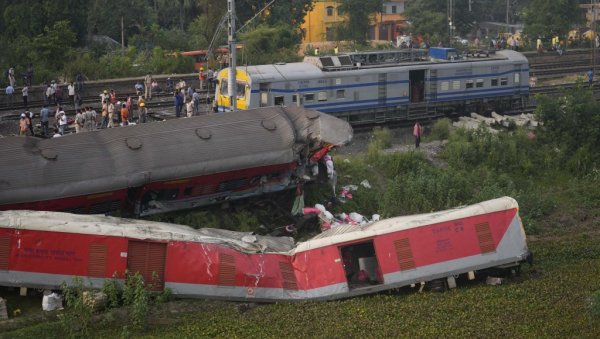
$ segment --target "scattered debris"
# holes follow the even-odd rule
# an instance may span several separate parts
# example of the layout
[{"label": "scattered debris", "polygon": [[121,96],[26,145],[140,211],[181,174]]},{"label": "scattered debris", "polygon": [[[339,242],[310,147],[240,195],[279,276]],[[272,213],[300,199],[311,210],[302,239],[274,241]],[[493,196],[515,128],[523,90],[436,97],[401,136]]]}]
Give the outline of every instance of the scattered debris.
[{"label": "scattered debris", "polygon": [[533,129],[537,128],[540,124],[535,118],[534,114],[522,114],[517,116],[505,115],[501,115],[493,111],[490,118],[482,116],[476,113],[471,113],[469,117],[459,117],[459,121],[453,123],[454,128],[455,127],[470,129],[478,129],[482,124],[486,125],[491,133],[496,133],[499,132],[491,127],[497,126],[507,128],[514,124],[519,127],[524,127]]},{"label": "scattered debris", "polygon": [[99,311],[106,308],[108,302],[108,298],[106,294],[102,292],[84,291],[83,294],[83,303],[95,311]]},{"label": "scattered debris", "polygon": [[51,311],[63,309],[62,302],[62,297],[58,294],[49,290],[44,290],[43,294],[42,307],[43,311]]},{"label": "scattered debris", "polygon": [[364,179],[366,180],[364,180],[359,184],[365,188],[370,189],[371,187],[370,182],[369,184],[368,180]]},{"label": "scattered debris", "polygon": [[492,277],[488,276],[486,280],[486,284],[494,286],[503,284],[502,283],[502,278],[496,277]]},{"label": "scattered debris", "polygon": [[7,320],[8,318],[8,316],[6,304],[6,300],[0,297],[0,320]]}]

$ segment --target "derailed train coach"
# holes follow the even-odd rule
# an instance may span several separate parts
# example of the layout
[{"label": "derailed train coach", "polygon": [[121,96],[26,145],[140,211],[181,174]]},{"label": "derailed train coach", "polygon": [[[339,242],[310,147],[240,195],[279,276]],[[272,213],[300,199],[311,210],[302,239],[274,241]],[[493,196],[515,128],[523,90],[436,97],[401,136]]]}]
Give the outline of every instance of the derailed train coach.
[{"label": "derailed train coach", "polygon": [[[366,52],[356,52],[330,56],[307,56],[300,62],[238,67],[236,71],[237,85],[237,109],[244,109],[283,105],[309,108],[328,113],[345,120],[354,125],[425,119],[491,110],[506,111],[526,107],[529,95],[529,67],[527,58],[521,53],[509,50],[463,54],[452,48],[432,48],[428,50],[406,49]],[[231,104],[228,94],[228,69],[224,69],[217,74],[216,103],[219,110],[228,110]]]},{"label": "derailed train coach", "polygon": [[307,241],[295,244],[292,238],[263,236],[216,229],[195,229],[185,226],[104,216],[79,215],[57,212],[29,211],[0,211],[0,285],[42,288],[56,288],[64,282],[70,283],[75,276],[81,278],[92,287],[101,287],[106,279],[123,280],[125,273],[139,272],[157,290],[168,288],[177,296],[236,300],[287,301],[310,299],[336,299],[372,293],[414,284],[441,280],[449,282],[461,275],[473,276],[488,268],[516,268],[530,257],[516,200],[506,197],[467,206],[433,213],[392,218],[361,225],[342,225],[326,231]]},{"label": "derailed train coach", "polygon": [[29,137],[0,137],[0,210],[23,209],[95,214],[121,210],[137,215],[147,215],[202,206],[286,189],[294,187],[294,178],[302,175],[312,153],[324,147],[343,145],[352,140],[353,130],[347,122],[313,110],[294,107],[272,107],[243,112],[233,112],[181,119],[67,135],[60,138],[44,139]]}]

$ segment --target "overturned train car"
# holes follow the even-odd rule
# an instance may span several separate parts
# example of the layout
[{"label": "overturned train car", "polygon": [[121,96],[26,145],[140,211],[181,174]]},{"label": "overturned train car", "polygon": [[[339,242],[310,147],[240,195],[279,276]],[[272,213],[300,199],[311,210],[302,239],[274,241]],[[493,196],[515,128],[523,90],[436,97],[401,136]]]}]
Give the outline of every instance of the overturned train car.
[{"label": "overturned train car", "polygon": [[28,211],[0,211],[0,285],[53,288],[76,277],[81,277],[95,287],[101,287],[105,279],[123,279],[125,272],[138,272],[157,289],[170,288],[174,295],[191,297],[265,301],[279,301],[309,299],[336,299],[371,293],[432,280],[451,279],[459,275],[497,267],[516,267],[530,256],[516,201],[506,197],[469,206],[433,213],[392,218],[364,225],[343,225],[325,232],[307,241],[297,244],[289,237],[272,237],[212,229],[193,229],[185,226],[102,216],[79,215],[56,212]]},{"label": "overturned train car", "polygon": [[270,107],[244,112],[235,112],[182,119],[68,135],[60,138],[42,139],[27,137],[0,137],[0,210],[18,209],[60,211],[84,214],[105,213],[121,209],[140,216],[202,206],[285,189],[293,186],[293,177],[301,174],[312,152],[326,145],[341,145],[349,142],[353,135],[351,126],[346,122],[314,110],[299,108]]}]

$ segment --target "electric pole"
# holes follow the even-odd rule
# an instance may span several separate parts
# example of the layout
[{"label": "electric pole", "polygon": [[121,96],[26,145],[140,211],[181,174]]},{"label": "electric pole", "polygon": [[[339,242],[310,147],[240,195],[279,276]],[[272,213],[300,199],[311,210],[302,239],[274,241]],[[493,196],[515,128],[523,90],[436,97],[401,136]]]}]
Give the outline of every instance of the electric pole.
[{"label": "electric pole", "polygon": [[452,45],[453,31],[453,23],[454,25],[453,18],[453,0],[448,0],[447,7],[448,24],[449,34],[449,43],[451,47]]},{"label": "electric pole", "polygon": [[510,4],[509,0],[506,0],[506,33],[509,33],[510,31],[509,14],[510,8]]},{"label": "electric pole", "polygon": [[[591,29],[593,33],[593,39],[591,42],[591,50],[592,76],[596,75],[595,74],[596,58],[596,50],[598,46],[596,46],[597,36],[598,36],[596,31],[597,27],[596,20],[596,5],[597,1],[595,0],[591,0],[592,9],[591,10],[592,17],[591,20]],[[593,89],[593,84],[592,86],[592,91]]]},{"label": "electric pole", "polygon": [[231,111],[236,111],[237,107],[236,102],[237,89],[236,72],[236,47],[235,32],[236,34],[235,25],[235,0],[228,0],[228,34],[229,56],[228,86],[228,91],[230,99]]}]

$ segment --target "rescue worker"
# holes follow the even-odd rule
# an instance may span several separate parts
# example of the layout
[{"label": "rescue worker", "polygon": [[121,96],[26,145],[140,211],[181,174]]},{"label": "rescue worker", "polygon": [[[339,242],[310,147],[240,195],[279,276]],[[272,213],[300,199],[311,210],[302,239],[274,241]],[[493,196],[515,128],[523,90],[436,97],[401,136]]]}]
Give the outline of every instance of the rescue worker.
[{"label": "rescue worker", "polygon": [[109,101],[108,108],[108,123],[107,128],[111,128],[114,127],[114,115],[115,107],[114,103],[110,102]]},{"label": "rescue worker", "polygon": [[145,103],[146,102],[142,102],[138,104],[139,108],[139,123],[146,123],[147,121],[147,109]]},{"label": "rescue worker", "polygon": [[200,90],[204,89],[204,84],[206,76],[206,74],[204,72],[204,68],[202,67],[201,66],[199,72]]},{"label": "rescue worker", "polygon": [[127,126],[128,124],[129,115],[129,111],[125,102],[122,104],[121,113],[121,125],[123,126]]},{"label": "rescue worker", "polygon": [[152,96],[152,95],[153,86],[152,88],[153,80],[151,73],[147,73],[147,74],[144,79],[145,97],[149,100],[151,100]]},{"label": "rescue worker", "polygon": [[61,108],[59,112],[59,130],[61,135],[64,135],[66,132],[66,128],[68,123],[67,118],[65,113]]},{"label": "rescue worker", "polygon": [[40,119],[42,130],[42,134],[45,138],[46,137],[48,136],[49,118],[49,110],[47,106],[47,104],[44,104],[40,112]]},{"label": "rescue worker", "polygon": [[75,129],[76,133],[80,133],[83,131],[84,123],[84,118],[80,108],[79,110],[78,108],[75,118]]},{"label": "rescue worker", "polygon": [[20,124],[19,135],[22,136],[26,135],[27,131],[29,128],[29,123],[25,113],[22,113],[20,117]]},{"label": "rescue worker", "polygon": [[26,114],[28,122],[29,128],[32,137],[33,135],[34,137],[33,121],[34,113],[30,111],[27,111]]},{"label": "rescue worker", "polygon": [[102,116],[101,129],[107,128],[109,123],[108,101],[106,99],[102,106],[101,114]]}]

